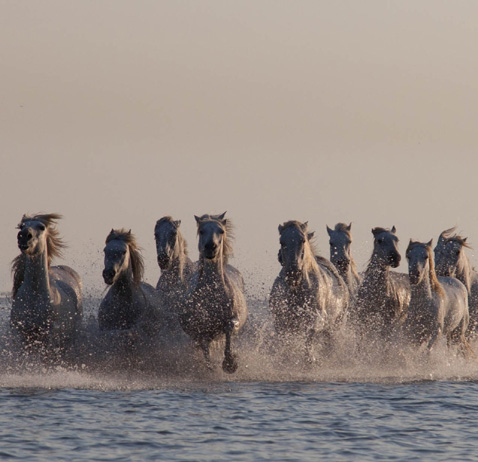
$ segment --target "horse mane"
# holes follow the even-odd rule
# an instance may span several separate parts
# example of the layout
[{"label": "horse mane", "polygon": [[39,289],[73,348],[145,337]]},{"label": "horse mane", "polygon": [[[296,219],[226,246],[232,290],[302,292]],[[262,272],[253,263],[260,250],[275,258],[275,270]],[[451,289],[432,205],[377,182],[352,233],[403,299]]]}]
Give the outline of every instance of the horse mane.
[{"label": "horse mane", "polygon": [[388,228],[378,227],[374,227],[372,231],[374,235],[380,234],[384,232],[392,233],[392,230]]},{"label": "horse mane", "polygon": [[315,257],[319,256],[319,253],[316,242],[313,232],[307,232],[307,224],[305,223],[305,229],[303,228],[304,224],[296,220],[291,220],[282,224],[280,228],[281,232],[286,229],[291,227],[295,227],[301,230],[309,244],[312,253]]},{"label": "horse mane", "polygon": [[442,297],[446,294],[442,286],[438,280],[435,269],[432,247],[431,244],[411,241],[407,247],[406,254],[408,254],[413,248],[417,247],[421,247],[425,249],[427,253],[428,257],[429,265],[429,278],[431,286],[433,291],[437,293]]},{"label": "horse mane", "polygon": [[[17,229],[21,229],[26,221],[39,221],[46,227],[47,233],[46,237],[47,255],[47,264],[49,268],[54,257],[62,257],[62,250],[67,247],[63,240],[60,238],[58,230],[56,228],[57,221],[61,219],[62,215],[55,213],[46,214],[24,215],[17,226]],[[14,298],[16,294],[23,282],[27,256],[21,253],[12,261],[11,269],[13,276],[13,284],[12,295]]]},{"label": "horse mane", "polygon": [[133,281],[136,286],[139,286],[143,278],[144,272],[144,262],[139,245],[137,244],[135,236],[131,232],[131,230],[128,231],[122,228],[123,229],[112,229],[108,235],[105,242],[107,244],[114,240],[118,240],[122,241],[127,244],[129,249],[131,262],[131,266],[133,275]]},{"label": "horse mane", "polygon": [[[296,228],[302,232],[304,236],[306,242],[308,242],[310,251],[310,256],[306,251],[308,267],[312,267],[318,270],[319,264],[328,268],[330,271],[335,272],[337,271],[334,265],[330,261],[319,255],[316,244],[315,239],[314,233],[307,230],[307,223],[302,223],[296,220],[291,220],[286,222],[279,226],[279,232],[281,233],[285,230],[292,227]],[[279,250],[279,256],[281,251]]]},{"label": "horse mane", "polygon": [[335,226],[334,231],[341,232],[345,233],[351,240],[352,238],[349,226],[351,226],[344,223],[337,223]]},{"label": "horse mane", "polygon": [[230,219],[223,218],[224,214],[220,215],[215,215],[205,214],[200,217],[196,217],[197,225],[197,233],[199,233],[199,229],[202,224],[208,222],[214,222],[220,225],[224,231],[223,248],[223,252],[224,262],[227,263],[228,258],[233,256],[233,250],[232,243],[234,239],[234,228],[232,223]]},{"label": "horse mane", "polygon": [[175,226],[177,230],[177,234],[180,246],[182,247],[183,253],[186,256],[188,256],[188,249],[187,242],[183,236],[179,229],[179,225],[176,226],[175,221],[172,216],[167,215],[161,218],[156,222],[155,229],[160,225],[163,223],[171,223]]}]

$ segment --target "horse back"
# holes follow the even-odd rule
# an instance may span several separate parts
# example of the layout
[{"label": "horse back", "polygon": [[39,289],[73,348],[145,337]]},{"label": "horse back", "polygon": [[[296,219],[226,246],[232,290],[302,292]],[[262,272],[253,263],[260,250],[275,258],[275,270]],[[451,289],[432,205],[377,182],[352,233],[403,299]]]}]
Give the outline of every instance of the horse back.
[{"label": "horse back", "polygon": [[464,283],[453,277],[437,277],[444,290],[446,295],[445,302],[445,331],[452,331],[463,319],[465,322],[465,330],[468,325],[469,320],[468,297],[468,293]]},{"label": "horse back", "polygon": [[74,301],[77,307],[77,313],[82,315],[82,286],[81,279],[78,273],[70,267],[65,265],[58,265],[50,268],[50,283],[54,285],[65,293],[66,296]]}]

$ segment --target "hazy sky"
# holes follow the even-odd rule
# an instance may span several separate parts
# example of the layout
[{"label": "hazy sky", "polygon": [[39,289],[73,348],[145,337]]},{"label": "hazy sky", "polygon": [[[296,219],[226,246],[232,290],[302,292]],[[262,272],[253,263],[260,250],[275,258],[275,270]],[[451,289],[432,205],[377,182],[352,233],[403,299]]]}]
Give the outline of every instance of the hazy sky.
[{"label": "hazy sky", "polygon": [[307,220],[316,232],[321,253],[328,256],[325,225],[353,221],[354,253],[362,268],[371,253],[371,227],[396,225],[403,252],[410,237],[427,241],[455,223],[478,249],[477,177],[478,169],[478,2],[472,1],[243,1],[0,1],[0,186],[2,219],[0,223],[0,290],[11,289],[10,261],[17,253],[15,227],[24,212],[55,211],[65,215],[58,228],[69,245],[64,261],[84,275],[86,291],[103,286],[101,275],[103,241],[112,227],[132,228],[145,252],[148,282],[155,283],[160,272],[155,263],[153,232],[155,220],[166,214],[181,220],[193,259],[197,257],[194,214],[227,212],[236,225],[235,265],[244,272],[251,287],[267,291],[279,268],[277,261],[278,224],[289,219]]}]

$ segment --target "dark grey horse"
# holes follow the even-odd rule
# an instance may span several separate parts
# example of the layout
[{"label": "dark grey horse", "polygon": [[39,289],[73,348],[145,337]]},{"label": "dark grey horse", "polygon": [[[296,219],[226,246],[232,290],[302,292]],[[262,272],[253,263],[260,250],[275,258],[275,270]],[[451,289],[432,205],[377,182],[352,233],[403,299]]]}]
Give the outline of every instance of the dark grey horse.
[{"label": "dark grey horse", "polygon": [[410,287],[408,275],[390,271],[390,267],[395,268],[399,266],[401,258],[398,248],[398,240],[395,227],[390,230],[380,227],[372,229],[374,244],[373,252],[367,268],[363,275],[363,280],[358,292],[355,309],[352,317],[359,325],[363,333],[369,332],[387,338],[405,320],[410,299]]},{"label": "dark grey horse", "polygon": [[182,331],[179,325],[178,316],[182,302],[183,303],[191,277],[196,267],[188,257],[187,244],[180,231],[180,220],[174,220],[169,215],[157,220],[154,233],[156,245],[158,264],[161,270],[161,274],[156,287],[160,298],[163,315],[164,327],[172,332]]},{"label": "dark grey horse", "polygon": [[111,287],[100,305],[98,314],[99,328],[104,331],[128,331],[137,338],[152,338],[159,328],[160,318],[159,298],[155,289],[150,285],[142,281],[144,270],[143,259],[133,234],[123,229],[117,230],[112,229],[106,240],[103,276],[105,283]]},{"label": "dark grey horse", "polygon": [[352,236],[351,233],[351,223],[347,225],[343,223],[337,223],[334,229],[332,229],[327,226],[327,231],[329,236],[330,254],[330,260],[335,266],[346,283],[348,287],[352,300],[355,300],[361,282],[361,278],[357,271],[355,262],[352,256],[351,251]]}]

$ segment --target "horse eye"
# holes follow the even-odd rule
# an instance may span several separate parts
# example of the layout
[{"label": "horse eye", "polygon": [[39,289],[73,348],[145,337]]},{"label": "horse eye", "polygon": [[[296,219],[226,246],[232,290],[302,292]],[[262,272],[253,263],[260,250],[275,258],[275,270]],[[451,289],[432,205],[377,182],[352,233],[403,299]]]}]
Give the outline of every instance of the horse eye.
[{"label": "horse eye", "polygon": [[199,233],[200,235],[204,235],[204,231],[202,230],[200,230]]},{"label": "horse eye", "polygon": [[37,227],[39,227],[39,230],[44,231],[46,228],[44,224],[41,224]]},{"label": "horse eye", "polygon": [[377,242],[378,244],[382,244],[383,243],[383,239],[378,239]]}]

